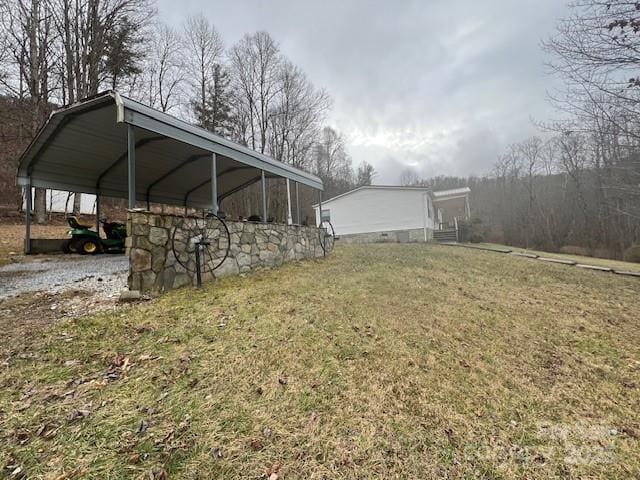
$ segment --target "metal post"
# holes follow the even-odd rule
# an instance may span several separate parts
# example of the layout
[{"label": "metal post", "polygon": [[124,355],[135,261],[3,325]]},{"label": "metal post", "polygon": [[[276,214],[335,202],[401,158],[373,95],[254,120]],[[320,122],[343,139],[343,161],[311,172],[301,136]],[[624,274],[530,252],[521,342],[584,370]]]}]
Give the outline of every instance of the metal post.
[{"label": "metal post", "polygon": [[424,193],[426,194],[423,194],[423,225],[424,241],[427,242],[427,223],[429,207],[428,202],[428,193]]},{"label": "metal post", "polygon": [[100,229],[100,197],[99,193],[96,193],[96,199],[95,208],[96,220],[95,227],[96,225],[96,230],[99,235]]},{"label": "metal post", "polygon": [[201,263],[200,254],[201,246],[200,242],[197,242],[195,246],[195,250],[196,272],[196,286],[199,288],[203,287],[202,286],[201,271]]},{"label": "metal post", "polygon": [[211,175],[211,183],[212,205],[212,212],[217,216],[219,208],[218,204],[217,183],[217,161],[216,154],[212,152]]},{"label": "metal post", "polygon": [[292,218],[291,194],[290,187],[290,181],[287,177],[286,181],[287,201],[287,224],[290,225],[293,223]]},{"label": "metal post", "polygon": [[296,205],[297,224],[299,225],[301,224],[300,211],[299,192],[298,183],[296,180],[295,185]]},{"label": "metal post", "polygon": [[31,237],[31,222],[32,200],[32,195],[31,180],[32,179],[28,178],[27,183],[24,190],[25,192],[25,229],[24,250],[25,254],[31,253],[30,243]]},{"label": "metal post", "polygon": [[261,172],[261,178],[262,198],[263,222],[267,222],[267,215],[266,184],[265,173],[263,169]]},{"label": "metal post", "polygon": [[[319,210],[319,219],[318,228],[322,228],[322,190],[318,190],[319,196],[319,202],[318,206]],[[320,233],[322,240],[322,244],[323,256],[326,256],[326,231],[321,231]]]},{"label": "metal post", "polygon": [[127,125],[128,141],[128,209],[136,209],[136,195],[135,162],[135,135],[134,126],[130,124]]}]

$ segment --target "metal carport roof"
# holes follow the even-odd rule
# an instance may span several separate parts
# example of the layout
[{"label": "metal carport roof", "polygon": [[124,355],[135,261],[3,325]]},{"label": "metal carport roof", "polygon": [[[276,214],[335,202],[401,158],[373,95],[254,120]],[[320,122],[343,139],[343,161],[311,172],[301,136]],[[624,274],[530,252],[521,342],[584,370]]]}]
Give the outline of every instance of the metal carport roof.
[{"label": "metal carport roof", "polygon": [[123,96],[114,91],[109,91],[55,111],[21,157],[17,178],[20,185],[50,188],[124,198],[129,197],[128,172],[131,162],[129,144],[133,146],[134,188],[136,200],[201,208],[212,207],[211,177],[213,156],[217,180],[217,196],[218,200],[261,179],[262,171],[266,177],[282,177],[323,191],[323,185],[320,178],[228,140]]}]

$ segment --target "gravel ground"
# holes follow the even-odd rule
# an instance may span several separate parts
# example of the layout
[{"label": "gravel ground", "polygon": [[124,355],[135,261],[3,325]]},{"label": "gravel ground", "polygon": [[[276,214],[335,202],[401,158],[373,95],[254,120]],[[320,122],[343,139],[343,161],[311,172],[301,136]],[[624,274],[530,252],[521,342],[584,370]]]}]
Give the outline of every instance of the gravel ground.
[{"label": "gravel ground", "polygon": [[27,262],[10,264],[0,267],[0,300],[28,292],[45,292],[51,294],[57,294],[72,290],[84,290],[91,291],[95,297],[104,299],[117,297],[122,290],[126,288],[126,283],[128,267],[128,258],[124,255],[102,255],[94,256],[67,255],[63,256],[29,257]]}]

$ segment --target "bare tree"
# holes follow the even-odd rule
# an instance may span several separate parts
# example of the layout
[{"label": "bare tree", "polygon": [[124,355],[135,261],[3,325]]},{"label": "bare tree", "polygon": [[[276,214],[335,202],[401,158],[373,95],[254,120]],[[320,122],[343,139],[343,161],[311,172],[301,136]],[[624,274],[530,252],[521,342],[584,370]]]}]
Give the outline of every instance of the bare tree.
[{"label": "bare tree", "polygon": [[[579,215],[585,228],[589,225],[591,230],[585,233],[593,244],[604,244],[610,248],[623,249],[638,232],[633,226],[637,220],[640,202],[637,186],[640,181],[640,108],[640,77],[637,71],[640,60],[640,25],[638,3],[627,1],[579,0],[570,4],[570,14],[559,22],[557,33],[543,45],[551,57],[550,66],[552,72],[564,81],[566,89],[553,95],[551,101],[563,114],[564,119],[549,128],[558,134],[561,155],[559,165],[576,190]],[[591,195],[597,200],[595,208],[589,208]]]},{"label": "bare tree", "polygon": [[192,93],[191,98],[192,106],[195,112],[207,110],[207,96],[212,87],[215,67],[220,61],[224,50],[223,42],[214,25],[207,20],[203,15],[199,14],[188,18],[184,26],[184,41],[185,45],[184,49],[187,70],[191,81]]},{"label": "bare tree", "polygon": [[360,186],[371,185],[374,177],[376,176],[376,173],[374,167],[364,160],[358,167],[356,175],[356,180],[355,185]]},{"label": "bare tree", "polygon": [[154,35],[149,50],[144,71],[139,80],[142,85],[139,86],[140,96],[147,104],[164,112],[168,112],[180,106],[183,101],[182,95],[186,82],[184,42],[176,30],[166,24],[158,23],[155,28]]},{"label": "bare tree", "polygon": [[[35,133],[50,110],[50,96],[52,91],[50,73],[50,66],[52,62],[54,36],[52,32],[51,12],[49,3],[43,0],[5,0],[0,5],[0,10],[2,21],[2,44],[13,71],[0,77],[4,89],[11,93],[24,103],[28,103],[31,111],[31,119],[27,134],[30,138]],[[36,222],[43,223],[46,219],[46,193],[44,189],[35,188],[34,208]]]},{"label": "bare tree", "polygon": [[[82,2],[75,0],[46,0],[52,5],[51,17],[54,22],[58,40],[57,45],[61,66],[58,70],[61,88],[59,98],[62,104],[72,103],[82,98],[96,94],[104,87],[115,88],[127,78],[140,72],[140,65],[144,56],[144,39],[146,29],[155,13],[151,0],[89,0]],[[80,213],[82,195],[78,193],[74,195],[74,214]]]},{"label": "bare tree", "polygon": [[301,69],[297,67],[287,60],[283,60],[278,79],[279,83],[278,92],[272,103],[272,112],[270,116],[270,154],[278,160],[302,168],[310,164],[312,149],[317,139],[321,124],[330,105],[330,99],[325,91],[316,89]]},{"label": "bare tree", "polygon": [[411,167],[406,167],[401,173],[399,180],[401,185],[406,186],[411,186],[418,185],[420,181],[418,174],[415,169]]},{"label": "bare tree", "polygon": [[282,58],[277,44],[268,33],[261,31],[251,35],[246,35],[235,45],[230,49],[228,56],[234,94],[234,116],[238,117],[245,127],[242,130],[246,137],[237,139],[263,154],[267,150],[270,124],[272,112],[272,102],[282,87],[280,80]]}]

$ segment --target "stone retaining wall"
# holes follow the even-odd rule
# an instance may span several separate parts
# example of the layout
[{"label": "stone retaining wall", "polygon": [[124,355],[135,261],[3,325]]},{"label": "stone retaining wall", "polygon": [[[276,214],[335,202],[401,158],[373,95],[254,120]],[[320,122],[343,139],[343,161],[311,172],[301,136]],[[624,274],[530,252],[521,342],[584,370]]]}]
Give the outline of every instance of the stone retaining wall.
[{"label": "stone retaining wall", "polygon": [[[128,213],[127,229],[128,235],[126,246],[129,257],[130,269],[128,280],[129,289],[145,292],[161,292],[187,285],[196,285],[195,268],[186,269],[176,260],[172,247],[174,230],[182,217],[134,210]],[[324,253],[319,243],[318,229],[314,227],[266,223],[226,221],[231,240],[228,258],[211,274],[206,274],[202,277],[204,281],[250,271],[255,269],[278,266],[285,262],[317,257],[322,257]],[[177,254],[183,258],[185,244],[177,241]]]}]

